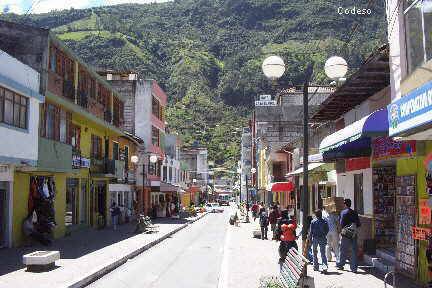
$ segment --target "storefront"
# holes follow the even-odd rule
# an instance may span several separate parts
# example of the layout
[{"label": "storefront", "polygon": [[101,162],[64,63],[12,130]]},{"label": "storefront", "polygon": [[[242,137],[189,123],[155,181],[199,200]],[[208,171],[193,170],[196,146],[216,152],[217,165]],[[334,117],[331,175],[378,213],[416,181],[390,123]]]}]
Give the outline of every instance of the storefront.
[{"label": "storefront", "polygon": [[273,203],[279,203],[281,208],[290,210],[290,215],[295,215],[296,203],[295,195],[294,190],[294,184],[291,182],[274,182],[276,183],[271,183],[271,190],[274,196],[273,201]]},{"label": "storefront", "polygon": [[424,283],[432,281],[432,259],[427,258],[427,249],[432,240],[431,236],[432,178],[432,167],[431,163],[432,153],[432,81],[413,90],[401,98],[388,105],[389,136],[393,137],[398,140],[415,141],[416,152],[413,157],[402,159],[397,159],[396,168],[396,179],[397,195],[396,204],[397,208],[398,228],[396,232],[397,250],[396,256],[397,260],[396,270]]},{"label": "storefront", "polygon": [[13,176],[13,167],[9,165],[0,165],[0,249],[4,247],[11,247],[12,243],[12,198]]},{"label": "storefront", "polygon": [[119,206],[121,213],[119,220],[119,224],[129,222],[133,216],[134,210],[133,206],[134,200],[134,194],[131,185],[125,184],[109,184],[110,200],[110,206],[114,203]]}]

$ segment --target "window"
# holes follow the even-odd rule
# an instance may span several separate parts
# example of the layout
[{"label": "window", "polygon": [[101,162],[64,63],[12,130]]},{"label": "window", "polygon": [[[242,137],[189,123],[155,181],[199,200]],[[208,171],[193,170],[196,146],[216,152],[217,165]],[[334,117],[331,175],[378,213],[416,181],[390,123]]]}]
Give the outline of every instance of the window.
[{"label": "window", "polygon": [[71,143],[72,147],[73,147],[79,150],[80,148],[80,127],[76,125],[71,125]]},{"label": "window", "polygon": [[67,144],[71,144],[72,135],[71,128],[71,113],[66,111],[55,105],[49,103],[45,103],[42,109],[41,130],[41,136],[49,139],[61,142]]},{"label": "window", "polygon": [[360,214],[364,214],[363,194],[363,175],[362,173],[360,174],[354,174],[354,207],[357,211]]},{"label": "window", "polygon": [[121,127],[123,122],[123,103],[116,97],[114,97],[113,106],[113,124],[118,127]]},{"label": "window", "polygon": [[167,182],[167,166],[163,166],[162,170],[163,168],[163,181],[166,182]]},{"label": "window", "polygon": [[0,122],[8,124],[20,128],[27,129],[28,107],[28,98],[15,93],[12,91],[2,87],[0,87]]},{"label": "window", "polygon": [[101,159],[102,157],[102,138],[98,136],[94,135],[92,135],[91,138],[91,157],[97,159]]},{"label": "window", "polygon": [[124,148],[124,156],[125,166],[125,170],[128,171],[129,169],[129,148],[130,147],[126,146]]},{"label": "window", "polygon": [[155,128],[157,127],[152,127],[152,144],[155,146],[159,146],[160,142],[158,141],[160,140],[159,129]]},{"label": "window", "polygon": [[405,37],[407,50],[408,72],[411,72],[416,68],[432,58],[432,4],[432,0],[404,0],[404,7]]},{"label": "window", "polygon": [[112,153],[113,160],[119,160],[119,143],[115,142],[113,142],[113,155]]},{"label": "window", "polygon": [[152,114],[158,118],[159,120],[160,118],[160,105],[158,100],[154,97],[152,97]]}]

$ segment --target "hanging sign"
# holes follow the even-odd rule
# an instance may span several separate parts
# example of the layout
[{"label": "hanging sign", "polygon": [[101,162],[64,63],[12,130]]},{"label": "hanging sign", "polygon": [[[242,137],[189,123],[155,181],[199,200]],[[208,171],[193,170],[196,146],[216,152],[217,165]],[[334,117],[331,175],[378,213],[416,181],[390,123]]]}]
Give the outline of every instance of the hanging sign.
[{"label": "hanging sign", "polygon": [[431,209],[428,205],[428,200],[426,199],[421,199],[419,202],[419,224],[422,225],[426,225],[431,224]]},{"label": "hanging sign", "polygon": [[405,132],[423,125],[430,123],[432,118],[432,80],[416,89],[394,102],[388,105],[387,110],[388,110],[389,130],[389,136],[395,136],[400,135],[401,132]]},{"label": "hanging sign", "polygon": [[428,228],[424,228],[413,226],[412,229],[412,235],[413,239],[418,240],[426,240],[428,239],[428,235],[430,234],[432,229]]},{"label": "hanging sign", "polygon": [[395,141],[391,138],[387,137],[380,137],[373,140],[372,144],[373,152],[373,160],[382,160],[390,158],[401,157],[410,157],[416,154],[416,140],[404,141]]}]

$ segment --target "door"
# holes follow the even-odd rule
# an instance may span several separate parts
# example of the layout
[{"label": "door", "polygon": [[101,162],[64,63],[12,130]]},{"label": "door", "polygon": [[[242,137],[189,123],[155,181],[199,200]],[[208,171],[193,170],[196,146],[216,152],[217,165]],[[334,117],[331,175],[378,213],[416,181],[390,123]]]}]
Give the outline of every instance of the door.
[{"label": "door", "polygon": [[77,224],[77,205],[76,201],[78,194],[78,183],[79,183],[77,178],[68,178],[66,182],[66,199],[65,220],[65,226],[68,227]]},{"label": "door", "polygon": [[88,220],[88,196],[87,183],[88,183],[86,179],[82,179],[81,182],[81,186],[79,198],[79,223],[82,224],[87,224]]},{"label": "door", "polygon": [[359,174],[355,174],[354,177],[354,207],[357,211],[360,214],[364,214],[363,195],[363,173]]},{"label": "door", "polygon": [[8,225],[8,205],[7,190],[8,182],[0,182],[0,248],[6,246],[8,238],[8,233],[7,229]]}]

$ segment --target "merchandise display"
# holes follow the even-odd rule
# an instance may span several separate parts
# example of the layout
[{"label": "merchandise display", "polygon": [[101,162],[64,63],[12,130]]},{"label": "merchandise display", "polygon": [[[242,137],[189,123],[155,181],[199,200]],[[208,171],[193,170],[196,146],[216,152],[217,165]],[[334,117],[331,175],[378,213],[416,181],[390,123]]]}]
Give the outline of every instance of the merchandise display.
[{"label": "merchandise display", "polygon": [[396,189],[395,184],[396,172],[395,167],[378,167],[373,169],[374,212],[375,220],[375,239],[378,247],[395,247],[396,242],[395,237],[395,197]]},{"label": "merchandise display", "polygon": [[412,236],[412,227],[416,225],[416,177],[414,176],[408,176],[396,177],[396,184],[397,188],[396,197],[396,218],[398,230],[397,231],[397,251],[396,255],[398,271],[403,272],[408,275],[416,275],[416,260],[417,258],[416,243]]}]

